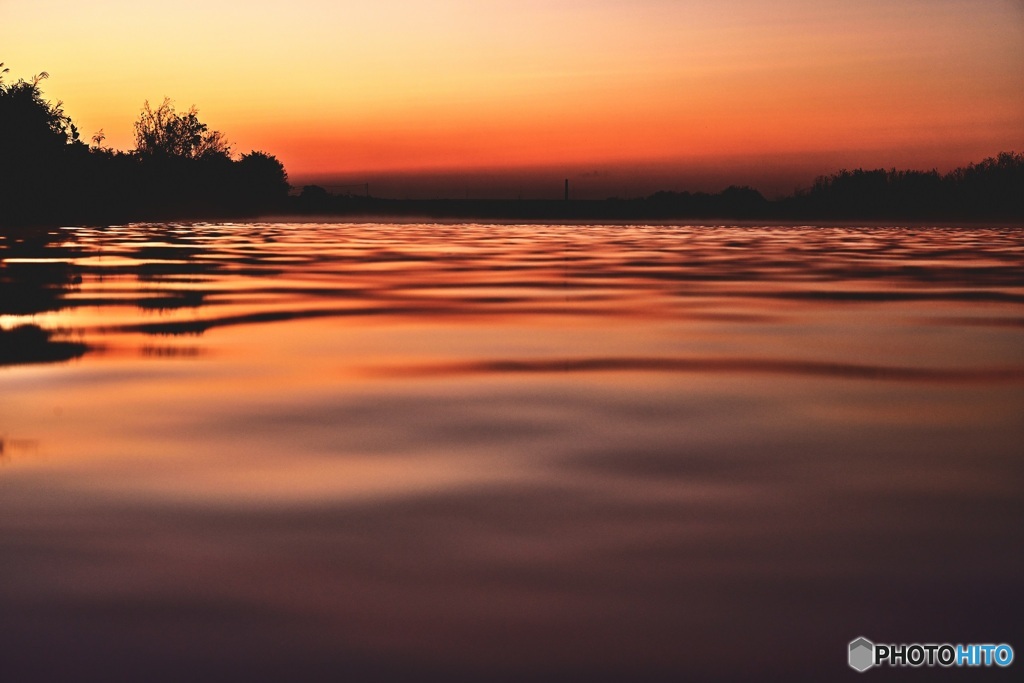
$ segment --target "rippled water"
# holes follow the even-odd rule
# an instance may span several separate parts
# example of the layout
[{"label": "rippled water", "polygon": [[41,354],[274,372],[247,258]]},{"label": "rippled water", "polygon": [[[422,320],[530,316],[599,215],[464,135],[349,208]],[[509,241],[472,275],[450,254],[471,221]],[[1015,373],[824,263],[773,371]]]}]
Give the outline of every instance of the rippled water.
[{"label": "rippled water", "polygon": [[1024,232],[1014,228],[891,228],[298,224],[136,225],[0,235],[0,678],[5,681],[108,680],[831,680],[848,674],[845,645],[860,634],[879,642],[1009,642],[1024,652],[1024,497]]}]

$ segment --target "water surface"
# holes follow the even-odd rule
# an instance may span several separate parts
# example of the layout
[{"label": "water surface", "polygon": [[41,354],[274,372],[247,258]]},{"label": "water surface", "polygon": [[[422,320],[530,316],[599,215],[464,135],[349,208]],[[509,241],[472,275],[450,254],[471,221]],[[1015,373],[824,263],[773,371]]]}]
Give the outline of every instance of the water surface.
[{"label": "water surface", "polygon": [[930,228],[356,224],[128,225],[0,236],[0,325],[4,330],[0,387],[0,679],[13,681],[84,680],[830,680],[849,675],[845,645],[860,634],[879,642],[1008,642],[1024,653],[1024,498],[1024,232],[1014,228]]}]

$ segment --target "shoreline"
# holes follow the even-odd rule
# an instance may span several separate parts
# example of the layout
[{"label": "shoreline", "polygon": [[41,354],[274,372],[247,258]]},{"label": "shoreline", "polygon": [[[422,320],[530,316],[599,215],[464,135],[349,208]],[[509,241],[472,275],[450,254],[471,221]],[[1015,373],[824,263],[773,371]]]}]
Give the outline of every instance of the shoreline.
[{"label": "shoreline", "polygon": [[[0,216],[0,235],[16,233],[23,230],[86,226],[107,227],[115,225],[171,223],[175,224],[278,222],[305,223],[377,223],[410,224],[429,222],[442,224],[479,223],[538,225],[547,224],[584,225],[669,225],[754,227],[759,226],[797,227],[806,226],[951,228],[963,226],[1024,227],[1024,216],[946,215],[920,215],[904,214],[882,215],[812,213],[802,214],[771,210],[757,213],[674,213],[658,211],[601,211],[611,200],[541,200],[533,203],[522,200],[371,200],[372,208],[362,199],[359,206],[334,210],[320,210],[298,206],[293,200],[288,205],[263,211],[238,213],[214,211],[154,213],[113,212],[103,216],[92,214],[37,221],[13,220]],[[518,211],[509,210],[511,204],[527,204]]]}]

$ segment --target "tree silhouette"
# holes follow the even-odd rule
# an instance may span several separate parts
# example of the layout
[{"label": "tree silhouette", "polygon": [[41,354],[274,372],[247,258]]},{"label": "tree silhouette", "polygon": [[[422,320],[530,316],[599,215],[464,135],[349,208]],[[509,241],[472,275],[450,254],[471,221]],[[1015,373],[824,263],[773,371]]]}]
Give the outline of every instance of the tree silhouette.
[{"label": "tree silhouette", "polygon": [[286,171],[278,159],[268,153],[253,151],[234,161],[226,137],[200,120],[196,106],[181,114],[167,97],[155,108],[146,101],[134,126],[136,149],[126,153],[103,146],[105,135],[102,129],[92,136],[91,147],[80,140],[79,130],[58,100],[54,105],[42,95],[41,84],[47,77],[46,71],[28,80],[4,81],[8,70],[0,62],[0,225],[108,222],[245,215],[282,209],[289,190]]},{"label": "tree silhouette", "polygon": [[45,71],[28,80],[20,79],[12,84],[3,81],[8,70],[3,67],[0,71],[0,206],[5,215],[20,219],[43,207],[69,200],[74,179],[71,169],[77,157],[87,152],[86,146],[79,141],[78,129],[64,112],[62,102],[52,104],[42,97],[40,83],[49,76]]},{"label": "tree silhouette", "polygon": [[162,103],[155,109],[151,108],[148,100],[145,101],[140,117],[134,124],[136,150],[142,155],[162,155],[192,159],[197,159],[212,156],[230,157],[230,147],[222,133],[210,130],[206,124],[199,121],[197,108],[193,105],[185,115],[177,113],[171,100],[165,97]]},{"label": "tree silhouette", "polygon": [[931,171],[845,169],[831,175],[818,177],[811,189],[780,202],[787,214],[812,217],[851,218],[906,218],[1007,219],[1024,217],[1024,154],[1003,152],[978,163],[955,169],[944,175]]},{"label": "tree silhouette", "polygon": [[241,201],[255,207],[278,204],[286,199],[290,188],[284,166],[276,157],[261,151],[253,151],[247,154],[243,154],[234,167],[238,184],[242,191]]},{"label": "tree silhouette", "polygon": [[45,70],[28,81],[21,79],[12,84],[5,84],[3,75],[10,70],[3,67],[0,71],[0,144],[7,154],[23,154],[59,150],[64,145],[78,141],[79,135],[77,128],[63,110],[63,103],[59,101],[52,105],[42,97],[40,83],[50,76]]}]

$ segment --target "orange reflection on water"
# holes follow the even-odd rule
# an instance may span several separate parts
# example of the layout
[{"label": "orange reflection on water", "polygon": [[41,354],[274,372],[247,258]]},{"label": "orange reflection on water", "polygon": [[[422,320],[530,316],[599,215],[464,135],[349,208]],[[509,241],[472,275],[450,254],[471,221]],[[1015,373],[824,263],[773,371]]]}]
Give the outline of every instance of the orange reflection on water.
[{"label": "orange reflection on water", "polygon": [[[1024,570],[1020,446],[1024,439],[1024,243],[1020,230],[774,227],[311,224],[200,225],[64,229],[36,242],[0,238],[3,329],[35,324],[87,346],[67,363],[10,362],[0,369],[0,440],[38,444],[31,453],[5,448],[0,464],[0,625],[18,646],[4,653],[23,670],[67,672],[40,648],[64,647],[66,667],[93,672],[100,662],[128,660],[181,679],[196,662],[215,662],[251,681],[270,671],[303,671],[311,681],[337,677],[485,679],[498,670],[520,680],[728,680],[770,675],[820,681],[845,664],[833,652],[872,623],[967,643],[983,628],[1011,632],[1024,606],[1016,587]],[[778,655],[796,638],[810,645],[799,663]]]}]

